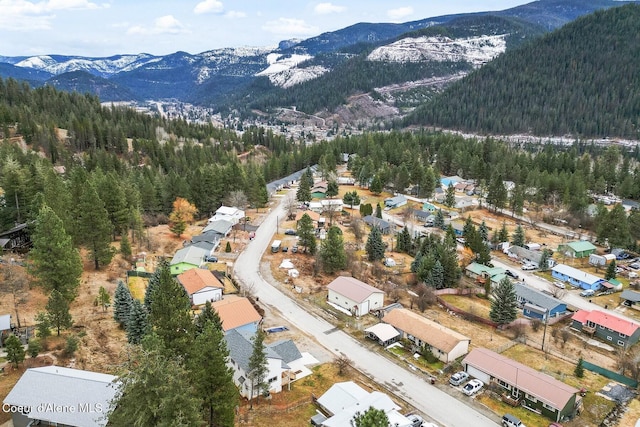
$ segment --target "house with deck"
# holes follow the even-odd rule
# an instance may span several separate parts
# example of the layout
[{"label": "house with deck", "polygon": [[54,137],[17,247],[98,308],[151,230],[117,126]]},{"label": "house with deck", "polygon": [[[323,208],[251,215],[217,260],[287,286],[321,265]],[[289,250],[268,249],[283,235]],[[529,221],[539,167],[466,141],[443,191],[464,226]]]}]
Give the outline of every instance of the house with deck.
[{"label": "house with deck", "polygon": [[566,303],[552,296],[520,283],[515,283],[514,286],[518,303],[523,310],[523,315],[527,317],[540,319],[544,321],[550,318],[560,316],[568,312]]},{"label": "house with deck", "polygon": [[245,218],[245,211],[236,207],[229,207],[223,205],[218,208],[213,216],[209,218],[208,223],[211,223],[219,220],[223,220],[231,222],[233,226],[238,223]]},{"label": "house with deck", "polygon": [[580,409],[582,404],[578,389],[570,386],[548,375],[485,348],[475,348],[462,360],[462,366],[469,375],[482,381],[486,384],[495,384],[501,391],[502,399],[513,405],[519,405],[557,422],[574,417]]},{"label": "house with deck", "polygon": [[571,327],[577,330],[596,337],[606,342],[622,347],[627,348],[636,343],[640,338],[640,326],[636,323],[613,315],[608,312],[597,310],[588,311],[586,310],[580,310],[572,316],[572,322]]}]

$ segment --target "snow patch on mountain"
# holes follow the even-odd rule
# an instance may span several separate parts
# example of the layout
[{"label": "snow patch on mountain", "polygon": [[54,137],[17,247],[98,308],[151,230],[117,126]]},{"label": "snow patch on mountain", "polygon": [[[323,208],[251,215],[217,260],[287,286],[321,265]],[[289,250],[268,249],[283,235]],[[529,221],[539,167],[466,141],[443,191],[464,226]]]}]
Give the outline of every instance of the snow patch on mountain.
[{"label": "snow patch on mountain", "polygon": [[304,54],[295,54],[288,56],[284,56],[278,53],[269,53],[266,58],[269,65],[266,69],[256,74],[256,76],[268,76],[272,84],[284,88],[288,88],[308,80],[314,79],[330,70],[321,66],[312,66],[304,68],[298,68],[297,65],[314,57],[310,55]]},{"label": "snow patch on mountain", "polygon": [[148,54],[141,54],[137,55],[120,55],[108,58],[68,57],[62,57],[59,61],[48,55],[29,57],[15,64],[16,66],[41,70],[49,72],[56,75],[67,72],[82,70],[107,76],[123,71],[127,71],[158,59],[159,58]]},{"label": "snow patch on mountain", "polygon": [[301,62],[311,59],[313,57],[310,55],[306,55],[294,54],[290,56],[283,57],[283,55],[276,53],[271,53],[267,55],[267,62],[269,65],[266,69],[256,74],[258,76],[267,76],[279,73],[297,66]]},{"label": "snow patch on mountain", "polygon": [[491,35],[469,38],[452,39],[444,36],[434,37],[405,38],[385,46],[377,48],[368,55],[367,59],[371,61],[406,62],[439,61],[437,62],[451,61],[455,62],[466,61],[476,66],[480,66],[501,54],[506,50],[506,34],[501,35]]}]

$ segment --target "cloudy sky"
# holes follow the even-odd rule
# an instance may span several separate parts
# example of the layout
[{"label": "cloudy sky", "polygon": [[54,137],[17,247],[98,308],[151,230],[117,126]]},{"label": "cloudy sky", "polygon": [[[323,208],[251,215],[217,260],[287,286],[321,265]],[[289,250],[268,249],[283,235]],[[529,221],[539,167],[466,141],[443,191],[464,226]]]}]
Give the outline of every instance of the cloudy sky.
[{"label": "cloudy sky", "polygon": [[15,56],[49,54],[75,55],[99,57],[128,53],[146,53],[162,55],[179,51],[185,51],[193,54],[223,47],[254,46],[273,46],[282,40],[293,38],[307,38],[329,31],[334,31],[359,22],[405,22],[454,13],[501,10],[532,1],[510,0],[322,0],[315,1],[299,0],[52,0],[0,0],[0,56]]}]

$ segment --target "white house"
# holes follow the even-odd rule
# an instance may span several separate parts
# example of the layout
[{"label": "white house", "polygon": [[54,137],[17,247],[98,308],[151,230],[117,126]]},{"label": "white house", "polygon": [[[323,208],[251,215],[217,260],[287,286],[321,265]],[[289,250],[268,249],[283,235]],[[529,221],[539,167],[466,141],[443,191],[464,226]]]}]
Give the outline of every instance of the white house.
[{"label": "white house", "polygon": [[[115,376],[94,372],[57,366],[46,366],[42,367],[27,369],[3,401],[3,407],[9,411],[11,407],[20,408],[28,408],[28,411],[11,410],[12,419],[14,427],[23,427],[39,425],[45,426],[90,427],[104,427],[107,423],[105,416],[109,408],[110,402],[114,397],[117,390],[113,383]],[[71,410],[62,410],[56,408],[71,408]]]},{"label": "white house", "polygon": [[203,305],[208,301],[213,302],[222,299],[222,295],[224,286],[214,275],[211,271],[204,269],[192,268],[177,276],[178,282],[183,286],[189,297],[192,305]]},{"label": "white house", "polygon": [[219,220],[225,220],[230,222],[235,225],[236,224],[245,218],[245,212],[242,210],[235,207],[228,207],[223,205],[217,209],[215,213],[208,221],[210,223]]},{"label": "white house", "polygon": [[328,294],[327,301],[357,316],[365,315],[372,310],[382,308],[384,304],[384,292],[352,277],[339,276],[328,285]]}]

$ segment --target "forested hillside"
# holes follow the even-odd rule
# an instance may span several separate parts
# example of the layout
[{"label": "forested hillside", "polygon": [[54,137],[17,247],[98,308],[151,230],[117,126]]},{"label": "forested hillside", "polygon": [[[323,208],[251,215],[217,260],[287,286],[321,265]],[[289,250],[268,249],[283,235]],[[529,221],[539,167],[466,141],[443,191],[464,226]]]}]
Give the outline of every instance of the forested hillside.
[{"label": "forested hillside", "polygon": [[419,108],[404,123],[416,124],[498,134],[529,133],[542,136],[571,134],[580,137],[618,137],[636,139],[640,137],[638,125],[640,106],[640,57],[640,5],[630,4],[585,16],[552,33],[505,54],[450,87],[433,101]]}]

